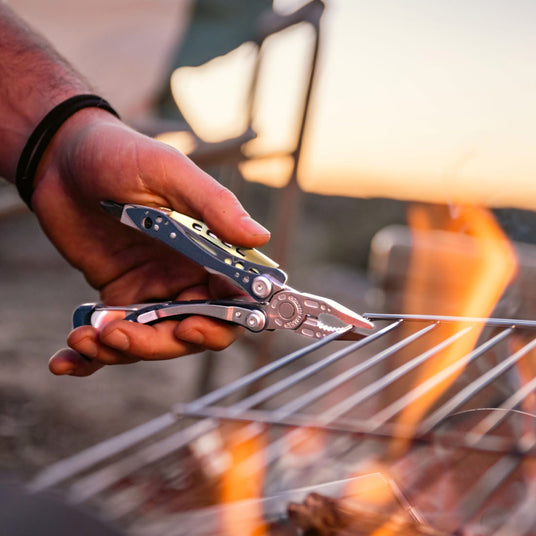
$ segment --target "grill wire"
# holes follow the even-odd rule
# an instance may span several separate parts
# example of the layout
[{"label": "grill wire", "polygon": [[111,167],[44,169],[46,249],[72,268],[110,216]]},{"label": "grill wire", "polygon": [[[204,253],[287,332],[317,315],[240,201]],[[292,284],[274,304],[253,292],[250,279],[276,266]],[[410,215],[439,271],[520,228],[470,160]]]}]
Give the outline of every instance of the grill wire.
[{"label": "grill wire", "polygon": [[[192,467],[192,452],[216,474],[218,463],[225,465],[225,449],[222,445],[226,425],[248,441],[258,438],[263,447],[243,461],[256,471],[263,470],[263,497],[259,499],[266,515],[280,516],[285,504],[311,490],[338,495],[361,475],[372,473],[380,465],[414,518],[447,534],[514,536],[536,534],[534,457],[536,453],[536,353],[536,321],[502,319],[473,319],[435,316],[367,314],[377,328],[359,341],[347,342],[328,337],[282,357],[187,404],[177,404],[168,413],[47,468],[29,484],[34,491],[63,487],[72,503],[95,503],[135,534],[151,534],[156,525],[160,534],[216,534],[209,513],[215,509],[166,507],[166,498],[161,498],[151,522],[140,520],[149,500],[147,488],[155,494],[181,488],[181,471]],[[431,364],[453,348],[462,348],[467,340],[466,350],[435,370]],[[423,400],[428,400],[412,426],[402,418]],[[323,438],[321,449],[298,451],[301,443],[308,445],[311,438]]]}]

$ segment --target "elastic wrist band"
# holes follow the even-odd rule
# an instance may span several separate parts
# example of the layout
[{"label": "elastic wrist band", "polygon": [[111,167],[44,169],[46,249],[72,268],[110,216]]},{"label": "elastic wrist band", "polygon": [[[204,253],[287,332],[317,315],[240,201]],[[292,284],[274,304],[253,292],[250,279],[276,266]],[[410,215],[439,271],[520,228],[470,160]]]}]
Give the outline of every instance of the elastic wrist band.
[{"label": "elastic wrist band", "polygon": [[38,165],[51,140],[66,120],[78,111],[84,108],[94,107],[104,109],[119,118],[118,114],[106,100],[96,95],[88,94],[82,94],[70,98],[55,106],[39,123],[26,142],[18,162],[16,173],[16,185],[20,196],[31,210],[31,200],[33,193],[33,184]]}]

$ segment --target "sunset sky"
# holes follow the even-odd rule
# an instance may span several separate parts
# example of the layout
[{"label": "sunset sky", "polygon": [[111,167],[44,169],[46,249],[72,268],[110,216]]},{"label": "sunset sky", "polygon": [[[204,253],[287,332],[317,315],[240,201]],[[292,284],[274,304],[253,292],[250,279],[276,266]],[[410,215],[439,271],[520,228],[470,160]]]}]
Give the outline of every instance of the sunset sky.
[{"label": "sunset sky", "polygon": [[[491,205],[536,208],[536,103],[536,33],[534,29],[536,3],[530,0],[470,0],[447,2],[424,0],[328,0],[324,18],[322,56],[300,179],[303,189],[333,194],[365,196],[388,196],[435,201],[474,201]],[[285,130],[291,130],[293,105],[290,96],[302,71],[309,36],[305,30],[299,30],[280,40],[268,57],[263,87],[263,111],[260,131],[265,150],[285,146]],[[223,101],[229,103],[228,91],[246,77],[250,52],[247,47],[234,53],[233,82],[217,83],[222,101],[204,111],[214,124]],[[280,0],[274,4],[282,10],[299,3]],[[224,107],[231,117],[233,108],[228,104]],[[210,134],[217,137],[220,133],[213,127]],[[237,120],[229,123],[239,130]],[[189,87],[181,78],[184,92]],[[222,74],[229,67],[220,67]]]}]

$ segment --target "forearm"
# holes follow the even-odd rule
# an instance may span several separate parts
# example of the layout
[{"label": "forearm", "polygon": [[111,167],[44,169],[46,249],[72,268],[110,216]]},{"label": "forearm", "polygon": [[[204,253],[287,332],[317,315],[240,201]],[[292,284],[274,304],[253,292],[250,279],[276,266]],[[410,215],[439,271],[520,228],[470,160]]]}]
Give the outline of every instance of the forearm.
[{"label": "forearm", "polygon": [[8,7],[0,1],[0,175],[13,183],[17,162],[23,147],[30,134],[42,117],[58,103],[73,95],[89,91],[89,85],[52,47],[44,38],[37,34]]}]

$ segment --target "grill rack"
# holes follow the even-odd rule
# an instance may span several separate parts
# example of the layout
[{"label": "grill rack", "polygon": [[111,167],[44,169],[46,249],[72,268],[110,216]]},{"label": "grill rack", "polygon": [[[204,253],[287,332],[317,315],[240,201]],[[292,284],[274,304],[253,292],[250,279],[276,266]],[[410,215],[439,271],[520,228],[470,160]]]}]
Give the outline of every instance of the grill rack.
[{"label": "grill rack", "polygon": [[[445,523],[447,533],[486,534],[516,536],[536,534],[536,516],[530,505],[535,493],[530,462],[536,456],[536,427],[534,397],[536,377],[531,377],[531,353],[536,346],[536,322],[528,320],[463,318],[448,316],[365,314],[378,328],[357,342],[336,341],[336,335],[315,342],[255,370],[187,404],[176,404],[168,413],[47,468],[29,484],[35,492],[62,486],[71,502],[110,502],[110,496],[138,474],[169,466],[169,461],[184,449],[219,430],[222,423],[242,423],[242,436],[249,437],[270,433],[266,448],[251,459],[277,475],[266,486],[265,497],[290,496],[293,490],[280,488],[281,471],[270,469],[281,465],[293,435],[299,439],[302,429],[320,432],[330,438],[326,461],[336,468],[327,482],[301,483],[295,488],[326,489],[355,473],[371,455],[398,465],[391,452],[395,440],[408,447],[396,476],[413,481],[402,492],[410,505],[422,499],[415,490],[433,492],[434,482],[430,483],[430,461],[417,470],[418,460],[432,456],[432,472],[439,451],[442,467],[460,459],[475,460],[474,456],[487,460],[486,466],[460,497],[454,518]],[[400,423],[399,418],[415,401],[427,397],[442,385],[443,390],[413,426]],[[441,369],[419,380],[423,368],[465,340],[470,340],[466,350]],[[123,508],[113,501],[113,515],[132,527],[143,498],[130,496]],[[518,500],[506,507],[495,498],[504,487],[503,495],[517,489]],[[434,511],[423,516],[434,522]]]}]

